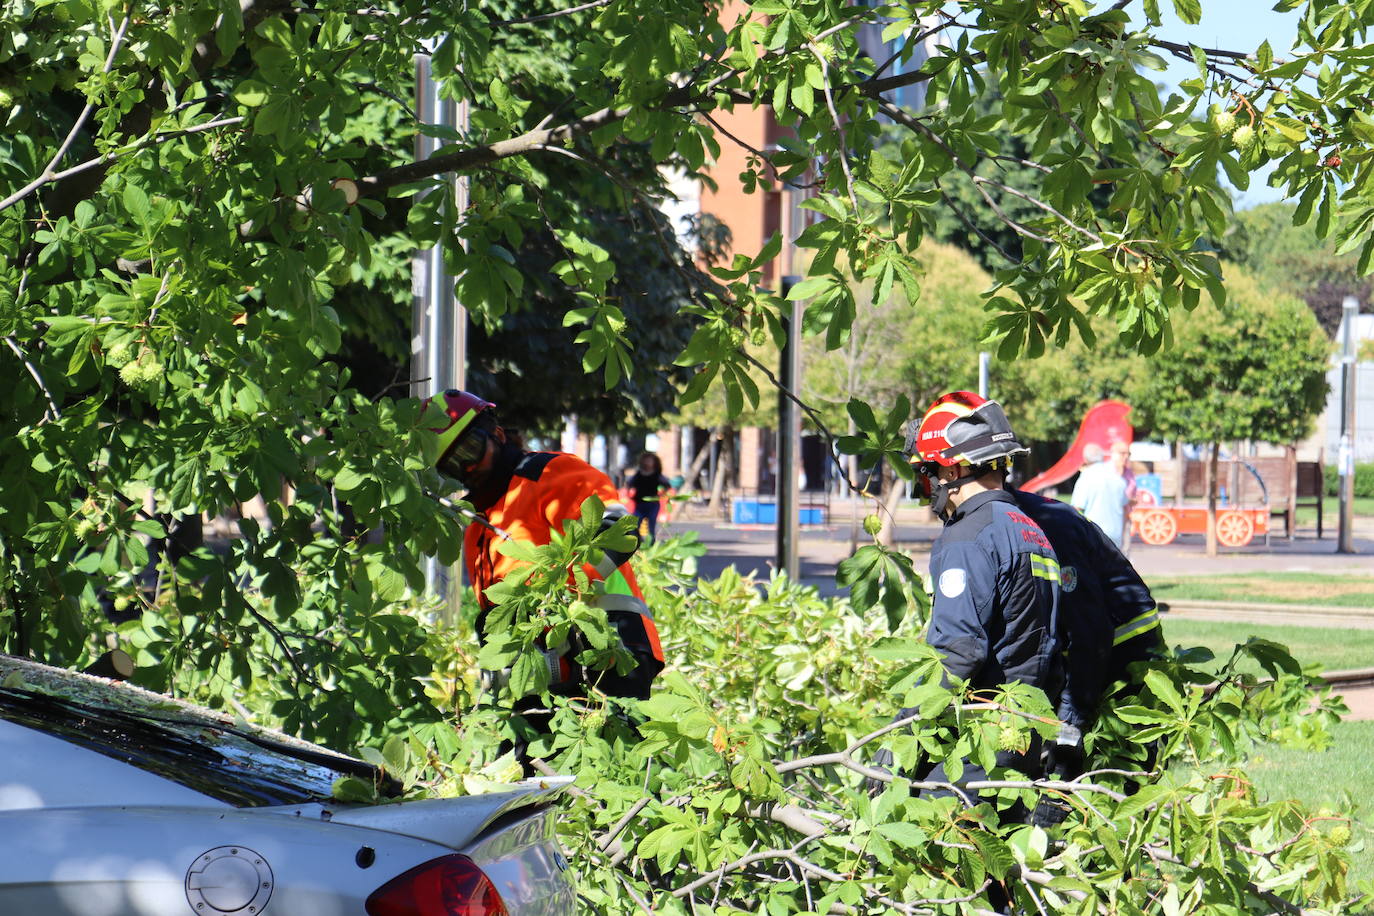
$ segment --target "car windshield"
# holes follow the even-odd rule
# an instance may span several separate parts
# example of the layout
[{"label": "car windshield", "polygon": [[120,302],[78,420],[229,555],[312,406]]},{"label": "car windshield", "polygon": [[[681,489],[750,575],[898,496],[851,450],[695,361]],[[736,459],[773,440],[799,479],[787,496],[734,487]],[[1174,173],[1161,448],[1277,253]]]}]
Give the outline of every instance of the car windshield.
[{"label": "car windshield", "polygon": [[379,795],[396,796],[401,787],[371,764],[332,753],[326,749],[220,716],[209,710],[137,688],[4,656],[0,661],[0,718],[58,737],[154,773],[213,798],[240,807],[283,805],[331,800],[334,781],[343,776],[354,776],[378,786]]}]

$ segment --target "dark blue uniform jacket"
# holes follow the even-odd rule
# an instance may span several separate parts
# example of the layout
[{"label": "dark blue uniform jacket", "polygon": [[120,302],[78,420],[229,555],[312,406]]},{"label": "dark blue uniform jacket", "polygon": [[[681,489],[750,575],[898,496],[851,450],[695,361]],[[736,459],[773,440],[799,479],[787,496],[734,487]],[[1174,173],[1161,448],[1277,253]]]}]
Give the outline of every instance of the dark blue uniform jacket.
[{"label": "dark blue uniform jacket", "polygon": [[1117,545],[1096,525],[1067,503],[1019,490],[1010,491],[1018,506],[1041,527],[1055,549],[1060,565],[1059,634],[1065,654],[1065,683],[1059,709],[1061,719],[1086,731],[1094,723],[1102,691],[1114,680],[1126,677],[1126,665],[1155,653],[1162,642],[1156,606],[1147,586]]},{"label": "dark blue uniform jacket", "polygon": [[1054,550],[1041,528],[1018,507],[1011,493],[999,490],[976,493],[952,512],[931,553],[933,604],[927,641],[944,655],[944,665],[950,675],[969,680],[972,688],[988,688],[1015,681],[1039,687],[1056,700],[1059,678],[1055,632],[1060,573]]}]

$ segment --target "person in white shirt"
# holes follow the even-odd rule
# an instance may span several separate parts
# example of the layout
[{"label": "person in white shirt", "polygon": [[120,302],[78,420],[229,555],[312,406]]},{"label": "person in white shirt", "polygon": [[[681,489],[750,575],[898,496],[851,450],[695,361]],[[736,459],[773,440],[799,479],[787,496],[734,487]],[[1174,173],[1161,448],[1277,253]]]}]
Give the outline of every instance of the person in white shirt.
[{"label": "person in white shirt", "polygon": [[1091,443],[1085,446],[1084,455],[1087,465],[1080,474],[1072,493],[1071,504],[1100,527],[1107,536],[1119,547],[1124,547],[1125,541],[1127,508],[1129,501],[1128,482],[1123,474],[1129,453],[1129,444],[1121,441],[1112,442],[1110,459],[1105,458],[1100,447]]}]

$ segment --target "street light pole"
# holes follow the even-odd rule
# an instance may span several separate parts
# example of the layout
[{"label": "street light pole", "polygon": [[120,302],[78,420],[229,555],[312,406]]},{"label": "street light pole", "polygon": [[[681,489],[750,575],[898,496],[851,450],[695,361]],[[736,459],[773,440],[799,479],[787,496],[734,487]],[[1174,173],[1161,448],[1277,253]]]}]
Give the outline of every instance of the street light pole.
[{"label": "street light pole", "polygon": [[[466,313],[454,295],[455,279],[445,266],[441,241],[428,249],[415,252],[412,261],[412,396],[423,397],[446,388],[463,388],[466,383]],[[440,97],[439,84],[434,78],[431,57],[425,53],[415,56],[417,117],[420,123],[462,132],[466,130],[467,104]],[[414,152],[417,161],[424,161],[434,154],[442,144],[441,139],[418,132]],[[466,209],[468,193],[466,177],[454,177],[454,206],[457,214]]]},{"label": "street light pole", "polygon": [[1345,297],[1343,301],[1342,379],[1341,430],[1338,451],[1339,509],[1338,553],[1351,554],[1356,553],[1353,542],[1353,495],[1355,474],[1354,463],[1355,412],[1356,400],[1356,350],[1355,327],[1359,308],[1358,301],[1353,297]]},{"label": "street light pole", "polygon": [[[786,335],[781,355],[779,404],[777,493],[776,564],[778,571],[784,572],[795,582],[801,575],[798,546],[799,523],[798,452],[801,431],[800,412],[792,397],[798,392],[801,373],[801,352],[800,339],[803,308],[801,301],[792,301],[785,322]],[[799,281],[799,277],[788,275],[781,278],[782,294],[785,300],[792,287]]]},{"label": "street light pole", "polygon": [[[466,313],[454,294],[455,279],[445,265],[441,241],[428,249],[415,252],[412,258],[412,296],[411,395],[420,399],[447,388],[466,388]],[[440,96],[440,84],[434,77],[431,55],[418,53],[414,59],[416,70],[416,106],[418,122],[462,133],[466,131],[468,106],[466,100],[461,103]],[[444,617],[451,622],[457,619],[459,574],[456,568],[450,568],[431,556],[425,561],[425,575],[430,593],[445,599]],[[417,132],[415,152],[417,162],[430,158],[441,145],[441,139]],[[453,177],[454,218],[466,210],[468,198],[467,178]]]}]

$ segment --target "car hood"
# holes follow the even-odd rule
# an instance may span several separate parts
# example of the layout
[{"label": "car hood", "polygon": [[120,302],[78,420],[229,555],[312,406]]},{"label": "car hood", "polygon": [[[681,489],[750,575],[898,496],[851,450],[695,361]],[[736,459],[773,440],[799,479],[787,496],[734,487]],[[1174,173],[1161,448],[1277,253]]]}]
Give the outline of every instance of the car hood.
[{"label": "car hood", "polygon": [[450,798],[424,799],[359,806],[318,803],[257,808],[256,813],[319,818],[333,823],[367,828],[430,841],[455,850],[462,850],[480,838],[487,831],[546,806],[565,791],[575,781],[570,775],[525,780],[488,793]]}]

